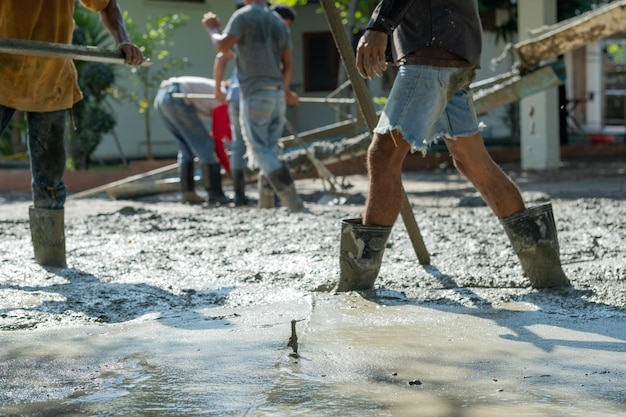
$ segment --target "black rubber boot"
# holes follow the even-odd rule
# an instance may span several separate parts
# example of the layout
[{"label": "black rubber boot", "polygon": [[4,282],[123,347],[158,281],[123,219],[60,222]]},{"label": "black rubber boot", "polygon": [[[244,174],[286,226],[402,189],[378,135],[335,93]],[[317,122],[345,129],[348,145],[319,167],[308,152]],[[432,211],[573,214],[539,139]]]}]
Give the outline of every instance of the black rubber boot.
[{"label": "black rubber boot", "polygon": [[36,263],[43,266],[59,267],[63,268],[67,267],[64,230],[64,209],[52,210],[37,208],[31,206],[29,209],[29,216],[31,235]]},{"label": "black rubber boot", "polygon": [[195,191],[194,170],[194,162],[192,161],[180,164],[179,169],[180,180],[181,194],[181,203],[186,204],[202,204],[205,200],[201,197],[197,195]]},{"label": "black rubber boot", "polygon": [[268,174],[267,179],[272,188],[278,197],[282,205],[294,211],[302,211],[304,207],[303,203],[297,193],[293,179],[287,167],[283,165],[281,168]]},{"label": "black rubber boot", "polygon": [[201,166],[204,187],[208,194],[208,202],[215,204],[227,204],[232,201],[223,193],[222,186],[221,167],[219,163],[205,164]]},{"label": "black rubber boot", "polygon": [[238,207],[250,205],[252,203],[250,199],[246,196],[245,191],[245,185],[244,170],[232,170],[232,177],[234,192],[234,205]]},{"label": "black rubber boot", "polygon": [[367,290],[372,289],[380,269],[386,244],[392,230],[392,226],[363,225],[361,218],[343,220],[341,225],[340,256],[340,275],[339,282],[336,288],[336,292]]},{"label": "black rubber boot", "polygon": [[566,286],[571,284],[563,272],[560,260],[560,252],[555,223],[551,203],[542,205],[527,209],[521,212],[500,220],[519,259],[524,273],[529,279],[533,288],[548,288]]}]

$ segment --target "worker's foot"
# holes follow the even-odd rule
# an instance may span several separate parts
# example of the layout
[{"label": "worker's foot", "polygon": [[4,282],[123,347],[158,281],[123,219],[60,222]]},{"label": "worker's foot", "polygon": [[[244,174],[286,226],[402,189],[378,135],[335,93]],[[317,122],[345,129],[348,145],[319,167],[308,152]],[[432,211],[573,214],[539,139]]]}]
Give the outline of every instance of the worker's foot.
[{"label": "worker's foot", "polygon": [[209,204],[224,205],[228,204],[232,202],[232,200],[223,193],[224,192],[220,193],[209,192],[208,202]]},{"label": "worker's foot", "polygon": [[194,192],[182,192],[180,202],[183,204],[195,205],[204,203],[206,201],[205,200]]},{"label": "worker's foot", "polygon": [[257,204],[257,201],[249,198],[245,195],[237,194],[235,194],[232,205],[235,207],[239,207],[254,206]]}]

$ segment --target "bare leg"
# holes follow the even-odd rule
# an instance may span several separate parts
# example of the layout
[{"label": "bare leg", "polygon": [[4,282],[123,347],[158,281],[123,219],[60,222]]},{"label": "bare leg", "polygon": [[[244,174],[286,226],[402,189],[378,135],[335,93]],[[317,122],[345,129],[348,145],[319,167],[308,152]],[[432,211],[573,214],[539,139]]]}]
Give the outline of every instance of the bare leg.
[{"label": "bare leg", "polygon": [[445,142],[458,171],[467,178],[480,193],[486,202],[498,218],[504,218],[521,211],[525,209],[524,203],[519,190],[515,183],[511,180],[493,160],[486,150],[480,132],[471,136],[452,139],[446,137]]},{"label": "bare leg", "polygon": [[369,182],[369,191],[363,218],[363,224],[385,226],[392,226],[395,222],[400,211],[401,196],[402,190],[401,174],[403,161],[410,150],[410,146],[396,130],[386,134],[374,134],[371,145],[368,150],[367,159]]}]

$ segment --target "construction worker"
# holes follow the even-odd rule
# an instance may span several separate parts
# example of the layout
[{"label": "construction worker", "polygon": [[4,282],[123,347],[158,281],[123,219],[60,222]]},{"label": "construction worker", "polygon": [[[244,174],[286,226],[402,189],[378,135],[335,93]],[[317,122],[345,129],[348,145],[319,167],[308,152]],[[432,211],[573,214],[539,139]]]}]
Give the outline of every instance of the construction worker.
[{"label": "construction worker", "polygon": [[[66,163],[65,148],[65,131],[67,110],[83,97],[77,82],[77,73],[71,58],[47,58],[24,55],[0,54],[0,134],[5,130],[16,110],[25,111],[28,125],[28,145],[31,169],[33,205],[29,209],[29,219],[35,258],[40,265],[56,267],[66,267],[64,224],[64,206],[66,198],[66,187],[62,179]],[[6,38],[70,44],[74,28],[73,15],[76,2],[72,0],[43,1],[39,0],[1,0],[0,5],[0,38]],[[140,65],[144,58],[139,48],[130,42],[117,0],[81,0],[82,4],[89,9],[100,13],[101,20],[124,55],[126,64]]]},{"label": "construction worker", "polygon": [[363,217],[342,221],[339,291],[371,289],[379,272],[387,239],[400,210],[402,162],[410,151],[425,151],[428,145],[440,139],[444,141],[459,172],[475,186],[502,224],[526,274],[535,288],[555,287],[569,285],[569,281],[562,270],[555,224],[550,204],[526,209],[517,185],[495,164],[486,150],[480,132],[469,87],[479,66],[482,41],[482,32],[476,0],[443,0],[432,2],[383,0],[376,7],[365,32],[359,41],[356,54],[356,64],[361,76],[370,79],[382,75],[389,62],[399,66],[398,74],[376,128],[367,154],[369,190]]},{"label": "construction worker", "polygon": [[[181,193],[181,204],[200,204],[205,202],[203,198],[196,194],[194,178],[194,158],[198,156],[203,185],[208,195],[206,202],[215,204],[226,204],[231,201],[224,193],[222,187],[221,165],[216,157],[214,140],[201,119],[212,120],[214,110],[225,103],[216,98],[208,99],[204,97],[184,97],[185,94],[195,94],[214,95],[217,88],[214,79],[192,76],[170,77],[161,83],[154,101],[154,108],[162,117],[165,124],[177,143]],[[176,97],[182,93],[183,97]]]},{"label": "construction worker", "polygon": [[278,158],[278,141],[284,129],[287,98],[292,93],[289,89],[292,69],[292,44],[289,29],[275,12],[269,9],[265,0],[245,0],[246,6],[236,11],[228,21],[223,34],[219,31],[220,23],[219,18],[212,12],[204,14],[203,23],[211,35],[211,39],[218,52],[229,53],[237,44],[236,57],[236,66],[241,92],[240,118],[251,162],[259,167],[261,176],[267,180],[283,205],[293,210],[303,210],[304,206],[296,191],[294,182],[289,170]]}]

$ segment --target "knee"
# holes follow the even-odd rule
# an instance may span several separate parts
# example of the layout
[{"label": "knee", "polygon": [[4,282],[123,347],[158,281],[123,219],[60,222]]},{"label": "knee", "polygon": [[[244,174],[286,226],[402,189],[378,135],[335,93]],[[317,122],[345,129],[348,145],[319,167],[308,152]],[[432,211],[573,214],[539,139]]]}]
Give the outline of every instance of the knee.
[{"label": "knee", "polygon": [[384,167],[401,165],[403,161],[410,149],[410,145],[403,138],[398,132],[391,132],[387,134],[374,134],[372,141],[368,149],[367,155],[369,164],[378,167]]}]

